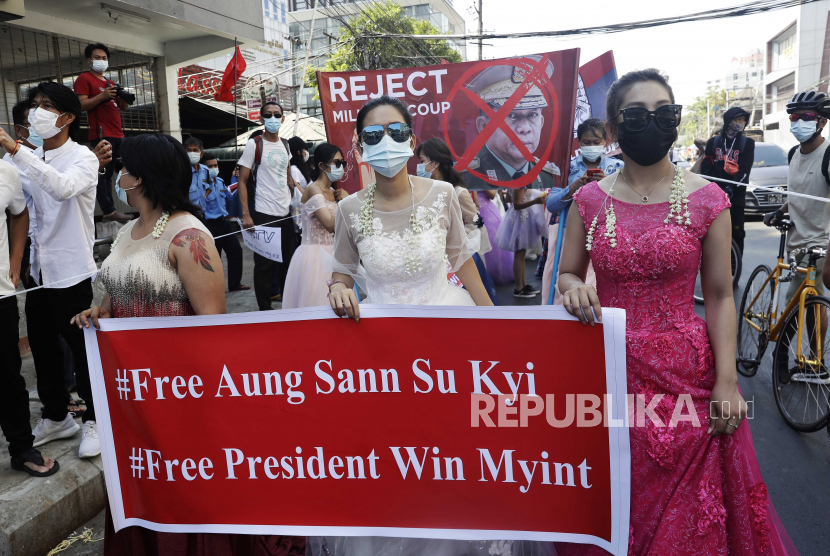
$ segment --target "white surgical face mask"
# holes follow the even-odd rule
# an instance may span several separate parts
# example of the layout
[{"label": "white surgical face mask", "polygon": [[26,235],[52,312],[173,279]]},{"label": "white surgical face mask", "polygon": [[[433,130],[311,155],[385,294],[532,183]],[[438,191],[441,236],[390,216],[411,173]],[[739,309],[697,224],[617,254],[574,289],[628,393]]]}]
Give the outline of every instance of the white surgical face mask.
[{"label": "white surgical face mask", "polygon": [[335,182],[340,180],[343,176],[345,172],[345,166],[336,167],[333,163],[330,167],[331,171],[329,173],[327,170],[326,174],[330,181]]},{"label": "white surgical face mask", "polygon": [[432,176],[432,171],[430,171],[426,170],[426,164],[417,164],[416,170],[416,174],[420,177],[425,178],[431,178]]},{"label": "white surgical face mask", "polygon": [[115,190],[118,198],[125,204],[129,205],[127,197],[126,191],[132,190],[138,187],[138,185],[132,187],[125,190],[121,188],[120,184],[120,180],[124,171],[122,169],[118,174],[115,181]]},{"label": "white surgical face mask", "polygon": [[29,117],[30,124],[37,134],[44,139],[48,139],[53,137],[59,133],[67,124],[59,128],[55,125],[59,117],[65,114],[59,114],[40,108],[35,108],[31,110]]},{"label": "white surgical face mask", "polygon": [[274,117],[264,118],[263,121],[265,129],[270,133],[277,133],[281,125],[281,119]]},{"label": "white surgical face mask", "polygon": [[214,179],[218,176],[219,170],[218,168],[208,168],[209,173],[210,177]]},{"label": "white surgical face mask", "polygon": [[188,152],[188,157],[191,164],[192,165],[198,164],[201,158],[201,153],[199,152]]},{"label": "white surgical face mask", "polygon": [[108,60],[92,60],[92,67],[95,72],[102,73],[108,69]]},{"label": "white surgical face mask", "polygon": [[408,140],[402,143],[397,143],[388,135],[384,135],[381,141],[376,145],[372,145],[362,144],[363,150],[363,160],[368,164],[377,172],[389,178],[398,174],[408,161],[414,154],[410,145],[411,141]]},{"label": "white surgical face mask", "polygon": [[580,149],[583,156],[586,160],[593,162],[599,159],[604,152],[605,147],[601,145],[596,146],[581,146]]},{"label": "white surgical face mask", "polygon": [[39,136],[31,125],[28,127],[22,126],[27,129],[29,134],[27,140],[30,143],[36,147],[39,147],[43,145],[43,138]]},{"label": "white surgical face mask", "polygon": [[809,122],[801,120],[797,120],[796,122],[791,122],[791,132],[800,143],[803,143],[809,141],[817,131],[817,122],[813,121]]},{"label": "white surgical face mask", "polygon": [[303,151],[303,158],[304,162],[306,162],[308,161],[310,156],[308,152],[309,151]]}]

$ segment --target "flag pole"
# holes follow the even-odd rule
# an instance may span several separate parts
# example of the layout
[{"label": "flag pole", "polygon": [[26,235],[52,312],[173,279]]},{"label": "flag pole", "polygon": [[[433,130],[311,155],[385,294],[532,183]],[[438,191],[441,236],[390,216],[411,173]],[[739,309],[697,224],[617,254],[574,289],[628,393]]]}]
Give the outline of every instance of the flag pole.
[{"label": "flag pole", "polygon": [[234,53],[233,57],[234,67],[234,121],[235,137],[234,142],[235,156],[235,160],[238,161],[238,121],[237,114],[238,102],[237,98],[238,80],[237,74],[238,58],[238,44],[237,37],[234,38]]}]

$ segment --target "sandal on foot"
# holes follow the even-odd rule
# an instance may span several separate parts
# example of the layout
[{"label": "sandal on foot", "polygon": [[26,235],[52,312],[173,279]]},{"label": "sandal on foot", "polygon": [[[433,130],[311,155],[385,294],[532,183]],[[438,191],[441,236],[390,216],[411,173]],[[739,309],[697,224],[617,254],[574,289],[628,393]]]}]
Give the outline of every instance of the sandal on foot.
[{"label": "sandal on foot", "polygon": [[25,465],[26,462],[32,463],[39,466],[45,466],[45,462],[40,452],[34,448],[30,448],[18,457],[11,458],[11,465],[12,469],[25,472],[34,477],[47,477],[56,473],[60,468],[59,464],[56,459],[53,468],[43,472],[37,471]]},{"label": "sandal on foot", "polygon": [[[75,417],[78,418],[83,417],[86,410],[81,408],[86,404],[81,400],[71,400],[67,407],[67,411],[74,414]],[[72,407],[76,407],[78,409],[73,411]]]}]

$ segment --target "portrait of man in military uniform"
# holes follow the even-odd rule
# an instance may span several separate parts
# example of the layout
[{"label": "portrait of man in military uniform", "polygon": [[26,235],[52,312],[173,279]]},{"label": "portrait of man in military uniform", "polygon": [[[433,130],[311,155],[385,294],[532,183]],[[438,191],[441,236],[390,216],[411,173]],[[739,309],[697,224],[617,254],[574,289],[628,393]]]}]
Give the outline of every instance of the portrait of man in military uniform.
[{"label": "portrait of man in military uniform", "polygon": [[[515,143],[515,139],[508,135],[499,127],[488,139],[484,147],[461,173],[469,189],[478,190],[499,188],[467,171],[474,170],[493,181],[511,182],[531,172],[537,163],[544,165],[537,178],[527,187],[541,189],[554,187],[554,177],[560,175],[559,168],[551,162],[543,161],[534,156],[532,160],[527,160]],[[523,83],[527,69],[511,65],[497,65],[486,68],[469,82],[466,88],[477,95],[497,112]],[[538,86],[533,85],[505,119],[506,123],[532,155],[538,148],[544,123],[543,109],[548,106],[546,98]],[[480,134],[490,122],[490,118],[482,112],[476,120],[477,129]],[[546,74],[549,79],[554,69],[551,62],[547,61]],[[541,56],[526,56],[538,62]]]}]

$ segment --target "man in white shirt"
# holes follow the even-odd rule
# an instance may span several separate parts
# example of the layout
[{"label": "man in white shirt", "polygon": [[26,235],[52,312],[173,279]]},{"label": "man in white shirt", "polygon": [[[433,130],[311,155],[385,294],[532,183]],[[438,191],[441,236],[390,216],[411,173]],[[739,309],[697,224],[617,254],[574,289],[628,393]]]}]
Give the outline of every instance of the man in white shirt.
[{"label": "man in white shirt", "polygon": [[88,405],[83,417],[84,431],[79,451],[79,457],[91,457],[100,454],[93,397],[90,385],[83,333],[69,322],[74,315],[90,307],[93,295],[91,281],[97,269],[93,256],[94,232],[94,213],[99,161],[89,149],[76,143],[70,138],[79,128],[81,113],[80,101],[71,89],[60,84],[47,82],[38,85],[29,118],[31,126],[45,142],[33,152],[23,148],[0,129],[0,142],[21,174],[28,178],[38,224],[30,274],[30,287],[44,286],[27,294],[26,311],[29,340],[36,368],[38,394],[44,405],[43,421],[35,428],[35,446],[73,435],[80,429],[66,409],[71,399],[64,383],[63,363],[59,340],[61,335],[73,351],[78,392]]},{"label": "man in white shirt", "polygon": [[265,128],[263,135],[249,140],[238,163],[240,169],[238,193],[240,198],[243,226],[266,225],[280,229],[283,262],[278,263],[254,253],[254,288],[259,310],[270,310],[272,273],[275,269],[278,273],[278,285],[281,291],[284,287],[285,278],[295,247],[293,220],[290,216],[290,206],[295,184],[290,174],[290,151],[287,143],[279,138],[278,131],[284,117],[282,108],[278,103],[268,102],[261,107],[261,115]]},{"label": "man in white shirt", "polygon": [[[36,477],[46,477],[58,471],[59,465],[51,458],[44,459],[38,450],[33,447],[34,438],[31,431],[28,395],[25,382],[21,374],[21,361],[18,342],[18,325],[19,317],[16,297],[14,293],[20,279],[20,266],[28,228],[28,211],[23,194],[19,174],[14,165],[0,160],[0,299],[0,370],[0,389],[6,398],[6,403],[0,405],[0,426],[8,443],[13,469],[24,471]],[[6,212],[7,208],[11,216],[7,238]]]}]

